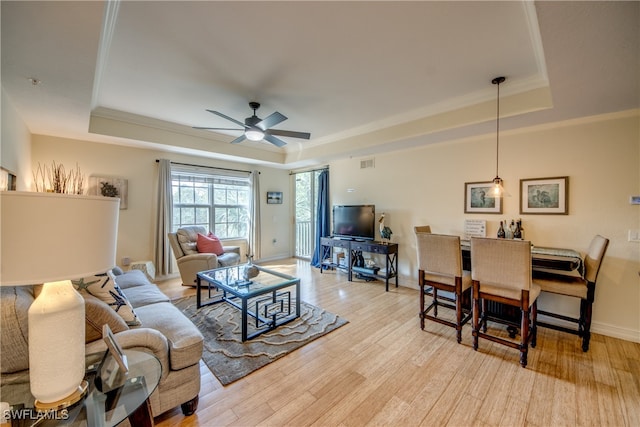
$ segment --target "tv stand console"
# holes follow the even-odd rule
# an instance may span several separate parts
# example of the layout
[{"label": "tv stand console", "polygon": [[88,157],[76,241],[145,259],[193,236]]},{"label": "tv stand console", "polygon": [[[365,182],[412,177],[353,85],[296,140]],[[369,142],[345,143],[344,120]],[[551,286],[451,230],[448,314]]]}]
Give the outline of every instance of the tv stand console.
[{"label": "tv stand console", "polygon": [[[385,256],[385,269],[382,273],[378,272],[374,273],[363,272],[362,270],[358,271],[359,275],[374,279],[379,278],[385,280],[386,291],[389,291],[389,279],[395,277],[395,286],[398,287],[398,244],[372,241],[365,241],[345,240],[329,237],[322,237],[320,254],[322,262],[321,269],[321,273],[325,267],[343,269],[347,272],[349,281],[353,280],[353,270],[357,252],[364,252],[380,254]],[[346,261],[345,265],[341,265],[333,261],[333,249],[337,247],[347,249],[346,254]]]}]

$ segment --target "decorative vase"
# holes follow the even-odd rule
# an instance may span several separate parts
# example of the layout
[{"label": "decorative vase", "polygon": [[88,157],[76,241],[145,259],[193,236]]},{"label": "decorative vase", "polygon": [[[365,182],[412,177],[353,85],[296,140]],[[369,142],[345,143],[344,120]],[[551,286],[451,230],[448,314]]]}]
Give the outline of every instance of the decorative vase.
[{"label": "decorative vase", "polygon": [[249,280],[255,277],[259,274],[259,270],[258,269],[252,262],[252,257],[250,256],[249,255],[247,264],[244,266],[243,273],[243,278],[248,281]]}]

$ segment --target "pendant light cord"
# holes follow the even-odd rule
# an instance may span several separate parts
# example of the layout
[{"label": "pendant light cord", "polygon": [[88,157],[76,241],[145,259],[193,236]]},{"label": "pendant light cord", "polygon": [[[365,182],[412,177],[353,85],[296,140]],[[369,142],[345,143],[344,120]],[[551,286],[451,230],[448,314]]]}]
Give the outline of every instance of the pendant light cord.
[{"label": "pendant light cord", "polygon": [[497,104],[496,102],[497,107],[496,118],[496,178],[500,178],[498,173],[499,169],[499,131],[500,109],[500,84],[504,82],[507,78],[500,76],[502,77],[497,77],[492,80],[492,83],[497,85]]},{"label": "pendant light cord", "polygon": [[496,118],[497,116],[496,123],[496,177],[499,177],[498,173],[499,169],[498,165],[499,161],[499,131],[500,109],[500,81],[498,81],[497,84],[497,109]]}]

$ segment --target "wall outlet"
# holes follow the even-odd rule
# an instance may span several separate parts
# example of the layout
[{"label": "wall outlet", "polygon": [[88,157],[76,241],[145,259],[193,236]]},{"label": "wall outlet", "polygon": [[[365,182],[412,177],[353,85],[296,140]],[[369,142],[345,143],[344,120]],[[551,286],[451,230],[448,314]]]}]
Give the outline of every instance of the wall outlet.
[{"label": "wall outlet", "polygon": [[628,230],[628,241],[631,242],[640,242],[640,230],[636,229],[634,230]]},{"label": "wall outlet", "polygon": [[122,265],[125,266],[129,266],[131,264],[131,260],[130,257],[123,257],[122,260]]}]

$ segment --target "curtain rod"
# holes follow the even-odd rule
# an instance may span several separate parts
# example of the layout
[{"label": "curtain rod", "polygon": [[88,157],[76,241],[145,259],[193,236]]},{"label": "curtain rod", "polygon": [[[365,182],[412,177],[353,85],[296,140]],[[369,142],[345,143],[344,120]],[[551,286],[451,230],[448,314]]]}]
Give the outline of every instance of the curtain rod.
[{"label": "curtain rod", "polygon": [[288,174],[292,175],[302,173],[312,172],[319,171],[327,171],[329,170],[329,166],[325,166],[325,167],[315,169],[295,171],[290,171],[290,173]]},{"label": "curtain rod", "polygon": [[[173,162],[169,162],[172,164],[187,166],[206,168],[222,170],[237,172],[240,172],[251,173],[252,171],[243,170],[218,167],[211,166],[201,165],[187,163]],[[156,163],[159,163],[160,159],[155,159]]]}]

